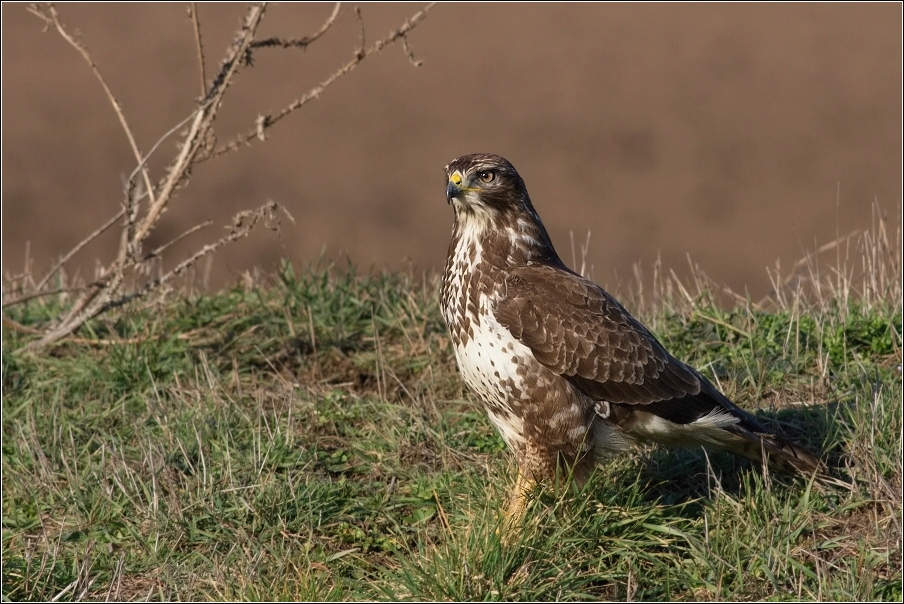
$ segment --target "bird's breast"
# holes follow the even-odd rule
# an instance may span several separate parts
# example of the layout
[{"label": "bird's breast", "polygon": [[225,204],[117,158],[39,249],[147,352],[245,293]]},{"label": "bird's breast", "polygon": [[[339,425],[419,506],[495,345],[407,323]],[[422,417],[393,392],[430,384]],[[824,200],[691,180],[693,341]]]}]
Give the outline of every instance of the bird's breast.
[{"label": "bird's breast", "polygon": [[522,417],[530,411],[524,407],[531,404],[526,378],[532,372],[536,373],[538,367],[531,351],[512,336],[508,330],[497,322],[492,312],[492,297],[481,294],[474,305],[467,304],[462,320],[470,326],[466,335],[455,346],[456,360],[463,379],[469,388],[478,396],[486,411],[510,447],[516,447],[524,441]]}]

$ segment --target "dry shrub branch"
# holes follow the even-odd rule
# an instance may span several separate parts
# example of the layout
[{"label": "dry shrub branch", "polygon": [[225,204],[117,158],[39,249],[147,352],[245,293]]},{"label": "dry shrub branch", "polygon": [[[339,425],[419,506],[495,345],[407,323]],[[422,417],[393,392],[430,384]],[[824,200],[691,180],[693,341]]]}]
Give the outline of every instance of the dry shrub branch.
[{"label": "dry shrub branch", "polygon": [[[97,279],[75,292],[74,303],[51,323],[37,330],[22,329],[38,335],[25,349],[39,350],[73,333],[87,321],[109,310],[158,292],[202,258],[211,254],[224,245],[245,237],[261,222],[278,231],[280,214],[289,214],[272,200],[255,210],[241,212],[234,217],[226,235],[201,247],[170,270],[152,278],[152,267],[164,249],[210,224],[203,222],[154,250],[144,251],[146,240],[174,198],[174,193],[188,185],[193,168],[199,163],[235,151],[257,139],[265,140],[265,132],[279,121],[321,95],[328,86],[350,72],[368,57],[399,41],[403,42],[405,54],[414,66],[418,66],[407,43],[407,35],[425,18],[434,2],[416,12],[398,28],[369,47],[364,46],[363,20],[357,7],[355,11],[362,28],[360,46],[354,49],[352,58],[340,66],[327,78],[274,114],[260,114],[246,133],[234,136],[225,144],[217,147],[214,123],[227,91],[244,69],[251,67],[253,51],[266,48],[305,48],[322,37],[340,17],[341,4],[337,3],[329,16],[313,35],[286,39],[274,37],[258,39],[257,34],[269,4],[262,2],[250,5],[212,80],[208,82],[205,73],[201,23],[195,2],[188,5],[188,13],[198,58],[202,94],[193,112],[170,129],[144,154],[140,148],[119,103],[104,79],[85,44],[69,31],[53,4],[30,4],[28,10],[43,21],[47,30],[54,30],[81,54],[103,89],[128,140],[137,165],[128,179],[119,211],[62,257],[29,291],[4,292],[4,308],[34,298],[61,293],[61,287],[48,287],[54,277],[86,245],[117,224],[122,224],[118,254],[99,269]],[[176,153],[156,181],[148,168],[148,160],[161,146],[161,142],[178,133],[181,138]],[[4,316],[4,326],[16,328],[8,318]]]}]

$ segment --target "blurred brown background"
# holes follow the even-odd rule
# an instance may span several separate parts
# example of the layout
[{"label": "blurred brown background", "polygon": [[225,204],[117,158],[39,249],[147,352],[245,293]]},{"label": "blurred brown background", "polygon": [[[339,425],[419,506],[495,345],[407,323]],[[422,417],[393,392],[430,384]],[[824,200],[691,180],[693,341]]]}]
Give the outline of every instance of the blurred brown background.
[{"label": "blurred brown background", "polygon": [[[281,256],[303,265],[325,252],[329,259],[345,253],[360,267],[438,269],[444,260],[453,216],[444,199],[443,165],[460,154],[487,151],[507,156],[519,169],[562,257],[571,263],[571,232],[578,248],[590,232],[589,258],[596,280],[613,288],[630,280],[632,263],[640,261],[648,272],[657,255],[679,274],[686,274],[687,254],[717,281],[759,297],[770,290],[765,268],[780,259],[784,267],[837,236],[870,226],[874,199],[896,221],[901,213],[902,44],[901,4],[519,5],[438,4],[409,37],[421,68],[411,67],[399,44],[369,59],[316,100],[271,130],[271,138],[198,168],[153,235],[157,244],[210,217],[216,224],[168,254],[168,263],[217,236],[234,212],[273,200],[285,205],[297,220],[278,237],[265,229],[219,252],[213,263],[213,286],[229,283],[253,265],[270,271]],[[134,166],[126,140],[103,93],[81,57],[20,4],[2,5],[2,236],[3,271],[21,272],[27,248],[38,273],[119,209],[123,180]],[[184,4],[59,5],[62,21],[79,33],[121,104],[144,151],[190,111],[200,88],[194,42]],[[307,51],[261,50],[228,95],[216,129],[221,142],[249,129],[259,112],[277,110],[302,94],[351,57],[359,36],[352,5],[345,5],[339,23]],[[270,5],[261,34],[297,37],[315,32],[332,9],[328,4]],[[245,10],[241,5],[201,4],[200,9],[209,75],[214,71]],[[363,4],[368,45],[395,28],[422,5]],[[89,277],[98,258],[108,259],[119,239],[114,233],[81,252],[76,266]],[[152,163],[157,173],[176,148],[170,138]]]}]

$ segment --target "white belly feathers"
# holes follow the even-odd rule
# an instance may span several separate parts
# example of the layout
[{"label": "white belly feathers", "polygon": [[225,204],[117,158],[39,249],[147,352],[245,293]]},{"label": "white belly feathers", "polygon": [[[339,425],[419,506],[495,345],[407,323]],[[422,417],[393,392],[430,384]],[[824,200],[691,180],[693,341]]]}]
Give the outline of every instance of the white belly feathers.
[{"label": "white belly feathers", "polygon": [[523,372],[528,368],[516,359],[530,359],[533,355],[528,348],[513,337],[507,329],[499,324],[488,307],[491,302],[487,297],[482,295],[479,301],[479,324],[473,330],[473,336],[455,348],[457,362],[464,381],[482,400],[490,418],[497,427],[509,446],[513,447],[524,442],[522,419],[512,412],[511,407],[512,402],[520,402],[525,394],[523,383]]}]

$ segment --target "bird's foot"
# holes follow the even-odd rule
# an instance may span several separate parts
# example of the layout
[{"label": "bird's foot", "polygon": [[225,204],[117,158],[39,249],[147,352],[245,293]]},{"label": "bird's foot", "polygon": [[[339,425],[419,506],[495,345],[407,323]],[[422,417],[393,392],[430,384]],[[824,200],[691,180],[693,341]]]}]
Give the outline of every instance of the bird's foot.
[{"label": "bird's foot", "polygon": [[532,497],[537,487],[537,481],[526,476],[523,472],[519,471],[514,490],[506,508],[500,529],[504,542],[510,542],[513,537],[519,534],[524,527],[525,514]]}]

